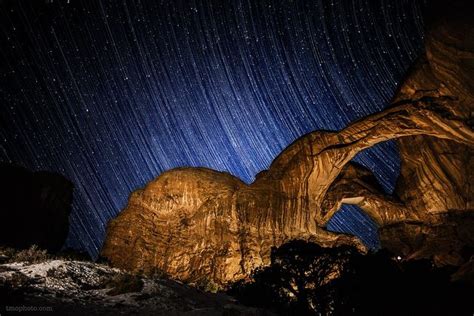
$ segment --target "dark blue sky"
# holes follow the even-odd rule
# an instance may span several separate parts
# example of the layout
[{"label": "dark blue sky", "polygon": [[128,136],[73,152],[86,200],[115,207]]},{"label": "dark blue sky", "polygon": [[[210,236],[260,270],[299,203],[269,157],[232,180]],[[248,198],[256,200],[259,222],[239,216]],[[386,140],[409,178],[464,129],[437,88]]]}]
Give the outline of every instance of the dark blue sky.
[{"label": "dark blue sky", "polygon": [[[75,184],[74,203],[68,245],[97,254],[104,238],[106,223],[124,207],[129,194],[165,170],[180,166],[204,166],[229,172],[248,182],[253,181],[255,173],[267,168],[276,155],[299,136],[317,129],[338,130],[355,120],[384,109],[407,69],[418,55],[422,46],[422,29],[421,4],[416,1],[373,0],[337,1],[221,1],[138,1],[9,1],[0,1],[0,107],[0,161],[13,162],[35,170],[49,170],[62,173]],[[357,160],[372,169],[386,190],[392,191],[399,169],[399,159],[394,143],[386,143],[359,155]],[[329,224],[329,229],[352,232],[362,237],[370,246],[377,243],[374,224],[353,207],[345,207]]]}]

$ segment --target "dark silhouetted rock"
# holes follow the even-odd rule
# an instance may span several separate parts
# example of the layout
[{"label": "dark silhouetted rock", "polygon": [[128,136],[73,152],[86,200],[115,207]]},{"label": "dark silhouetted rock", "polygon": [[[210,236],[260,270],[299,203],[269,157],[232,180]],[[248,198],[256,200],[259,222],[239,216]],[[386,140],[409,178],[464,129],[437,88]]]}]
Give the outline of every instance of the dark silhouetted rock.
[{"label": "dark silhouetted rock", "polygon": [[1,183],[0,197],[2,208],[0,215],[0,244],[6,246],[17,248],[27,248],[34,244],[41,248],[53,252],[60,250],[64,243],[68,233],[69,225],[69,217],[72,205],[73,189],[72,183],[59,174],[48,172],[31,172],[23,168],[2,163],[0,167],[0,175]]}]

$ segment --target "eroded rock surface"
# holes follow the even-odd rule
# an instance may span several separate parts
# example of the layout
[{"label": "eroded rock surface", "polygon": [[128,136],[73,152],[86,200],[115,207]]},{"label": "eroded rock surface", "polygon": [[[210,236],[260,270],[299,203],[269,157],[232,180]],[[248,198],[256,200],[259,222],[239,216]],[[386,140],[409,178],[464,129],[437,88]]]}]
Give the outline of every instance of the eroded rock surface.
[{"label": "eroded rock surface", "polygon": [[[453,223],[443,219],[448,215],[452,218],[462,214],[463,218],[472,218],[472,150],[474,143],[472,121],[474,85],[472,71],[474,63],[474,43],[472,21],[456,17],[433,21],[427,35],[425,52],[415,64],[395,96],[391,106],[383,111],[355,122],[339,132],[317,131],[303,136],[287,148],[276,158],[267,171],[260,173],[252,184],[248,185],[228,174],[201,168],[183,168],[167,171],[151,182],[144,188],[133,193],[125,210],[115,219],[110,222],[102,254],[118,267],[150,274],[155,269],[163,270],[175,278],[191,282],[208,279],[220,285],[247,277],[253,268],[269,264],[271,248],[294,239],[310,241],[326,247],[349,243],[364,251],[364,247],[356,237],[328,232],[323,228],[342,203],[356,204],[371,216],[382,229],[381,237],[382,245],[405,255],[437,254],[443,256],[444,248],[433,249],[429,240],[451,243],[445,248],[458,253],[472,242],[472,233],[461,240],[458,228],[449,230]],[[402,169],[395,196],[387,197],[379,188],[369,171],[350,162],[357,153],[376,144],[391,139],[399,139]],[[413,246],[412,239],[419,240],[422,231],[428,231],[429,238]],[[472,220],[456,221],[456,225],[470,225],[462,232],[471,232]],[[444,12],[444,16],[449,17],[462,11]],[[457,261],[446,255],[444,261]],[[431,251],[420,251],[427,246]]]},{"label": "eroded rock surface", "polygon": [[[399,138],[398,142],[402,161],[401,172],[396,189],[396,193],[408,209],[415,210],[419,215],[420,221],[392,225],[384,227],[380,230],[381,241],[383,246],[402,255],[413,258],[424,258],[433,257],[438,264],[450,264],[461,265],[473,255],[474,237],[474,220],[473,207],[474,191],[473,182],[474,158],[472,146],[451,140],[422,136]],[[474,5],[456,1],[449,6],[441,5],[434,8],[434,16],[442,17],[432,20],[426,35],[426,53],[422,55],[395,97],[395,102],[415,100],[421,97],[432,98],[434,103],[441,97],[450,100],[450,111],[446,115],[454,114],[472,128],[474,109],[474,22],[467,12],[472,12]]]}]

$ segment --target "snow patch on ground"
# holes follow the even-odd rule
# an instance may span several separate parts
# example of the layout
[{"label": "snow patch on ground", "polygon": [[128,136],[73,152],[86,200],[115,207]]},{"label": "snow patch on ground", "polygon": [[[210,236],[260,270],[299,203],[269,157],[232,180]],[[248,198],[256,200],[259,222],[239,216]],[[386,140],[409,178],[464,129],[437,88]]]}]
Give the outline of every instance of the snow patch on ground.
[{"label": "snow patch on ground", "polygon": [[132,275],[120,270],[105,265],[92,262],[55,259],[37,263],[20,262],[0,264],[0,290],[6,291],[7,299],[21,296],[23,301],[43,304],[47,306],[54,306],[56,310],[60,312],[96,315],[125,315],[131,313],[161,315],[179,315],[183,314],[204,315],[219,315],[234,311],[239,311],[238,315],[257,315],[261,313],[256,309],[239,305],[231,298],[223,294],[217,294],[207,293],[181,283],[166,279]]}]

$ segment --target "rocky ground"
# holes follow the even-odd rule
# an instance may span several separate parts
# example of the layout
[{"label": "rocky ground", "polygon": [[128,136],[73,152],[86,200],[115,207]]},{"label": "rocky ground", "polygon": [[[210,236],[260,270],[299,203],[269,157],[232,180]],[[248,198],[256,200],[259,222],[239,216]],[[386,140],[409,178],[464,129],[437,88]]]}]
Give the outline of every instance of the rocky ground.
[{"label": "rocky ground", "polygon": [[18,311],[49,315],[55,314],[66,315],[216,315],[267,315],[271,314],[260,309],[242,306],[229,296],[222,294],[215,294],[161,277],[144,277],[136,275],[132,275],[104,264],[61,258],[45,258],[34,251],[17,263],[18,258],[6,258],[5,254],[0,254],[1,258],[6,262],[0,265],[0,314],[22,314]]}]

